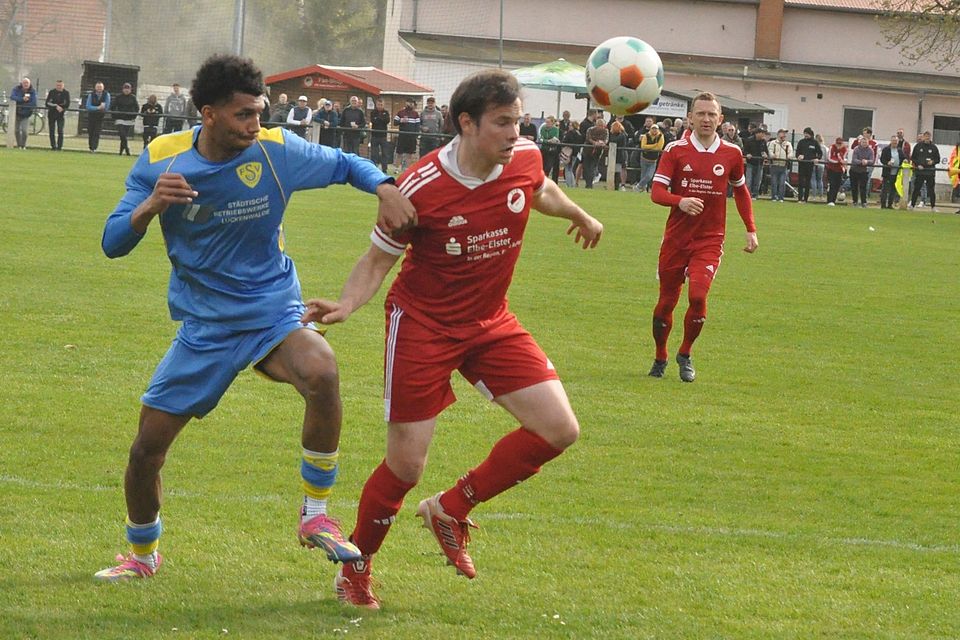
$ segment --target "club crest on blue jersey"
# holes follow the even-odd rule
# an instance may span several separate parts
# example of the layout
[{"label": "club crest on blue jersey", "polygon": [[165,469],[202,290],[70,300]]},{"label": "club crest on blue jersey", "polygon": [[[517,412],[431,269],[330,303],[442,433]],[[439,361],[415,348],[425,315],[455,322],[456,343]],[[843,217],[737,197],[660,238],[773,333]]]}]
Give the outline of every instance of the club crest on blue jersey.
[{"label": "club crest on blue jersey", "polygon": [[260,180],[262,173],[262,164],[259,162],[249,162],[237,167],[236,172],[241,181],[248,187],[252,188],[256,187]]}]

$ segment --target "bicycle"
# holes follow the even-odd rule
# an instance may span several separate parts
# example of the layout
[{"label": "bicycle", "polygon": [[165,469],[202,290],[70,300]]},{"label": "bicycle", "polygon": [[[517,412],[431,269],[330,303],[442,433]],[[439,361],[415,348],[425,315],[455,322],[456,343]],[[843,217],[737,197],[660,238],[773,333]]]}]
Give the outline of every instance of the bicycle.
[{"label": "bicycle", "polygon": [[[29,134],[34,135],[42,133],[45,127],[45,118],[42,110],[35,110],[30,117]],[[9,115],[9,107],[5,106],[0,110],[0,129],[5,133],[7,130]]]}]

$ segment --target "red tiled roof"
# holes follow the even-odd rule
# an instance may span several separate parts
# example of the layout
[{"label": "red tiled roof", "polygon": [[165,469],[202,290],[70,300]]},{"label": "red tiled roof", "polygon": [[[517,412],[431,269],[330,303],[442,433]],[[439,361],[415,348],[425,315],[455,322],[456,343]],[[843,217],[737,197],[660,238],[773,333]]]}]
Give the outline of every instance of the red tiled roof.
[{"label": "red tiled roof", "polygon": [[841,10],[845,9],[868,12],[879,12],[884,10],[881,4],[880,0],[786,0],[785,5],[789,7],[800,8],[808,7],[812,8],[835,9]]},{"label": "red tiled roof", "polygon": [[272,75],[265,78],[266,85],[272,84],[293,78],[315,75],[322,75],[373,95],[391,94],[412,95],[423,95],[432,93],[433,89],[387,72],[374,67],[351,67],[325,66],[317,64]]}]

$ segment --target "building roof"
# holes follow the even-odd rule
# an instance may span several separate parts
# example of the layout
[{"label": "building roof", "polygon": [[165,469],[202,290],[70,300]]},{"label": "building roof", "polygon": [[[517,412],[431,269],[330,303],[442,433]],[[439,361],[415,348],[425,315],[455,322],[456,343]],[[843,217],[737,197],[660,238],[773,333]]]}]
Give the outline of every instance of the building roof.
[{"label": "building roof", "polygon": [[[755,81],[783,82],[828,87],[870,89],[863,79],[882,73],[883,83],[877,87],[885,92],[922,93],[945,96],[960,96],[960,84],[956,76],[909,72],[893,69],[880,71],[849,66],[802,64],[709,56],[679,54],[659,51],[664,66],[669,73],[726,78],[745,78]],[[403,32],[399,35],[416,51],[416,55],[436,59],[497,65],[500,43],[495,39],[437,35]],[[591,46],[556,43],[534,43],[505,40],[503,44],[503,62],[506,67],[525,66],[562,58],[578,63],[586,60],[592,50]],[[788,0],[794,2],[813,0]]]},{"label": "building roof", "polygon": [[876,13],[886,11],[881,5],[881,0],[786,0],[785,6],[793,8],[815,8],[833,10],[849,10]]},{"label": "building roof", "polygon": [[293,78],[316,76],[322,76],[372,95],[425,95],[433,93],[433,89],[374,67],[359,67],[327,66],[316,64],[301,68],[283,72],[266,77],[265,82],[269,85]]},{"label": "building roof", "polygon": [[[759,104],[747,102],[721,95],[715,94],[723,112],[729,115],[744,114],[775,113],[774,109]],[[664,89],[662,92],[664,95],[676,97],[691,101],[703,91],[699,90],[693,90],[689,91]]]}]

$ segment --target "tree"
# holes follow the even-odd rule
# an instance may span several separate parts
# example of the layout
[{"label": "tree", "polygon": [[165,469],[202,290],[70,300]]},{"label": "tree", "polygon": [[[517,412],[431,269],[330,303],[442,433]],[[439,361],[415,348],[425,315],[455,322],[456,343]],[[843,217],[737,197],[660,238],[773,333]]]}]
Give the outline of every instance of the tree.
[{"label": "tree", "polygon": [[954,66],[960,59],[960,0],[879,0],[878,4],[882,10],[879,20],[880,28],[886,39],[885,46],[899,50],[904,58],[914,63],[925,61],[933,63],[936,68],[942,70]]}]

